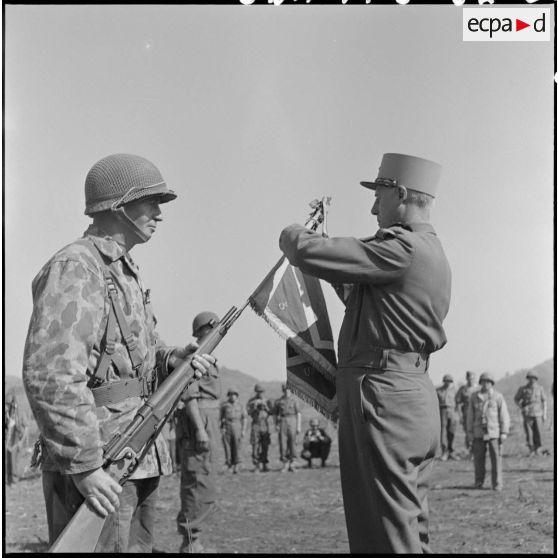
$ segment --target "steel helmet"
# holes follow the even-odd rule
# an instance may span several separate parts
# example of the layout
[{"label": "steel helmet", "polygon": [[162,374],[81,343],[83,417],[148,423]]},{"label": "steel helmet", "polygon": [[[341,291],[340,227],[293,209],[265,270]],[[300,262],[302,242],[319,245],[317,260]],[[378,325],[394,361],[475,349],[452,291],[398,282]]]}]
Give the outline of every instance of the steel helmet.
[{"label": "steel helmet", "polygon": [[175,199],[177,195],[169,189],[161,174],[154,164],[140,156],[128,154],[114,154],[103,158],[95,163],[86,176],[85,185],[85,214],[89,215],[108,210],[115,210],[130,202],[157,195],[161,204]]},{"label": "steel helmet", "polygon": [[239,393],[238,388],[232,387],[228,389],[227,394],[227,395],[236,394],[238,397]]},{"label": "steel helmet", "polygon": [[319,420],[317,418],[313,418],[311,419],[310,419],[309,423],[311,427],[314,426],[318,427],[319,425]]},{"label": "steel helmet", "polygon": [[254,391],[257,393],[261,393],[265,391],[263,387],[259,384],[256,384],[254,387]]},{"label": "steel helmet", "polygon": [[443,382],[452,382],[454,381],[452,376],[449,374],[447,374],[443,376]]},{"label": "steel helmet", "polygon": [[493,384],[495,384],[495,380],[493,374],[489,372],[484,372],[480,375],[479,379],[479,383],[481,383],[484,381],[489,381]]},{"label": "steel helmet", "polygon": [[209,311],[205,311],[196,315],[193,321],[192,326],[193,333],[191,334],[195,337],[201,328],[207,325],[211,325],[212,327],[219,322],[219,317],[214,313]]},{"label": "steel helmet", "polygon": [[538,379],[538,375],[534,370],[530,370],[526,375],[527,378],[531,378]]}]

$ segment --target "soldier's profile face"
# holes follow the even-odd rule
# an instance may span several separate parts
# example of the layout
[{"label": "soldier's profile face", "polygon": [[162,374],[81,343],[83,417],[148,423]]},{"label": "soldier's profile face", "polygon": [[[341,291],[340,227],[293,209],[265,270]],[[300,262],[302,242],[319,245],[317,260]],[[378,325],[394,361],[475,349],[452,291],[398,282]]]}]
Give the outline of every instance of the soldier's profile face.
[{"label": "soldier's profile face", "polygon": [[153,235],[159,222],[162,221],[161,212],[158,198],[156,197],[149,198],[138,200],[125,205],[125,210],[127,215],[140,230],[145,234],[148,239]]}]

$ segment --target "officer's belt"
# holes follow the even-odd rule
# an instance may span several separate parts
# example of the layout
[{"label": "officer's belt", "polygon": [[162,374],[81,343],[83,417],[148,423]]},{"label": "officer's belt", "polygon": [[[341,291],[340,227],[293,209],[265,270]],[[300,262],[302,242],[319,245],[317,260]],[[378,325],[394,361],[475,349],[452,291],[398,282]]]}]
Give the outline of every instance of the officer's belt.
[{"label": "officer's belt", "polygon": [[429,353],[405,352],[390,348],[370,347],[370,351],[372,355],[372,360],[370,364],[372,367],[384,370],[395,370],[406,371],[427,372],[429,364]]},{"label": "officer's belt", "polygon": [[211,408],[217,408],[221,405],[220,404],[219,400],[215,399],[203,398],[197,398],[198,406],[198,408],[210,409]]},{"label": "officer's belt", "polygon": [[140,378],[131,378],[117,381],[109,382],[100,386],[91,389],[97,407],[111,405],[119,403],[129,398],[136,397],[148,397],[152,391],[150,386],[151,382],[149,376]]}]

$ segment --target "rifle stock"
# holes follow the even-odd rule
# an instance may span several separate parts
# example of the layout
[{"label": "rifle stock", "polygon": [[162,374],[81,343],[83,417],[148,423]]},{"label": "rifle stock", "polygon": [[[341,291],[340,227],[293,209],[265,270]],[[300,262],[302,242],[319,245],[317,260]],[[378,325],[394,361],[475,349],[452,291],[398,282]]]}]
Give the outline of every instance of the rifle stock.
[{"label": "rifle stock", "polygon": [[[165,423],[168,419],[172,410],[186,389],[197,379],[191,361],[194,355],[211,354],[247,305],[246,303],[240,310],[233,306],[210,333],[202,340],[194,354],[175,368],[171,374],[162,382],[160,387],[147,399],[123,432],[117,434],[105,445],[103,468],[108,469],[120,484],[123,484],[139,465]],[[83,502],[49,550],[50,553],[70,552],[74,553],[93,552],[96,546],[106,519],[99,516]]]}]

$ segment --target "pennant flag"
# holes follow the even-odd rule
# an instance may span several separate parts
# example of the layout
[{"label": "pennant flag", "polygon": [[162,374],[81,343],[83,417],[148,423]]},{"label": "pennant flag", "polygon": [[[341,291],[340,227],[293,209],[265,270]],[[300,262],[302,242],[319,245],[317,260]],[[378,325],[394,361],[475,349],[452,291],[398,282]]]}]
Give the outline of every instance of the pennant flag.
[{"label": "pennant flag", "polygon": [[336,358],[331,328],[326,305],[319,279],[304,274],[296,267],[292,267],[283,256],[249,298],[249,303],[253,310],[260,316],[287,342],[287,386],[296,395],[306,402],[310,404],[331,421],[337,421],[337,403],[335,387],[336,365]]}]

